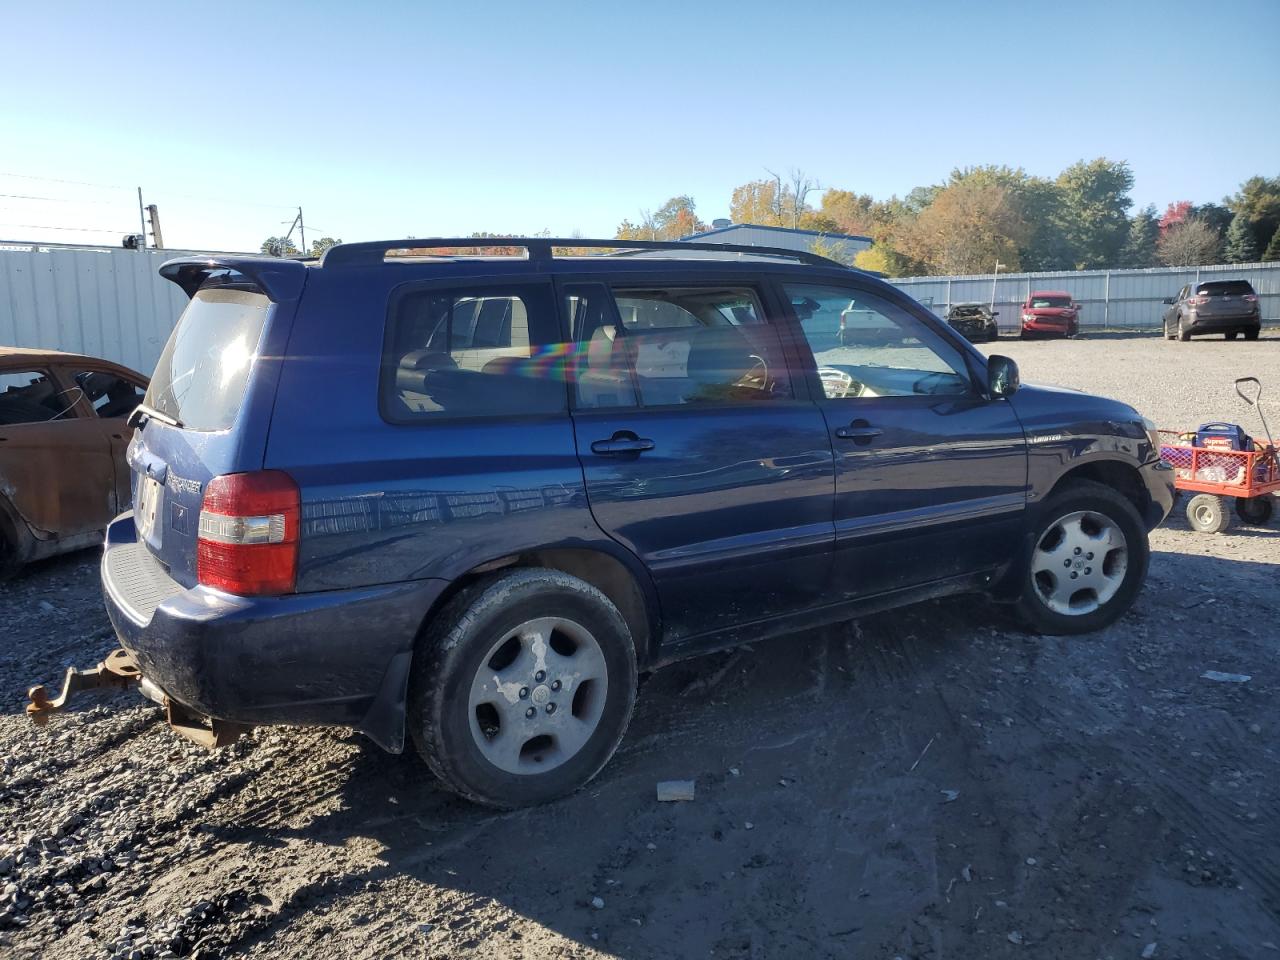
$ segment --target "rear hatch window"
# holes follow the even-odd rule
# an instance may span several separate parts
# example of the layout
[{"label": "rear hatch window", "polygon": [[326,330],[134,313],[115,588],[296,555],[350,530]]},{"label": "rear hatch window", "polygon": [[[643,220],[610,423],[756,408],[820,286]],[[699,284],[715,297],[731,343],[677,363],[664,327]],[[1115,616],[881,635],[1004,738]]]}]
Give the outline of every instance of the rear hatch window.
[{"label": "rear hatch window", "polygon": [[179,422],[185,430],[217,431],[229,428],[239,411],[271,303],[260,291],[235,287],[209,287],[198,290],[177,323],[159,359],[144,401],[147,405]]},{"label": "rear hatch window", "polygon": [[1242,280],[1231,280],[1229,281],[1210,281],[1199,284],[1197,288],[1197,294],[1207,296],[1233,296],[1252,295],[1254,291],[1249,282]]}]

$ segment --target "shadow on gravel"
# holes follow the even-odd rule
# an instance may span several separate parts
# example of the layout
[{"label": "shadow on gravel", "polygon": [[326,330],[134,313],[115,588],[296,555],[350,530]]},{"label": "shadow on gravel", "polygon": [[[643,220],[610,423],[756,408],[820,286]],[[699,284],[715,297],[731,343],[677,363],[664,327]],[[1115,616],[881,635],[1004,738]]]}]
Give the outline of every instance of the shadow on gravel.
[{"label": "shadow on gravel", "polygon": [[[1276,756],[1258,756],[1245,727],[1251,722],[1275,726],[1276,671],[1258,620],[1260,609],[1275,617],[1274,565],[1156,552],[1150,585],[1132,614],[1107,632],[1087,638],[1035,638],[1018,631],[1000,610],[978,599],[948,600],[678,665],[657,674],[642,692],[633,724],[618,755],[587,790],[543,808],[501,814],[472,807],[439,790],[415,756],[389,757],[369,746],[332,774],[332,809],[300,827],[282,826],[288,802],[259,819],[213,828],[225,843],[276,846],[300,840],[338,849],[357,836],[377,843],[380,863],[364,872],[300,887],[272,925],[236,947],[257,945],[369,888],[376,916],[380,890],[435,888],[424,916],[396,902],[407,938],[426,952],[447,955],[483,946],[483,955],[504,955],[511,911],[583,945],[626,958],[677,956],[1015,955],[1029,943],[1043,956],[1085,956],[1177,935],[1193,953],[1249,957],[1280,928],[1280,851],[1273,832],[1244,814],[1275,802]],[[657,803],[654,784],[665,779],[696,779],[698,797],[691,803]],[[1226,799],[1214,781],[1224,767],[1247,771],[1247,787]],[[1199,677],[1208,668],[1252,673],[1249,685],[1215,684]],[[315,935],[343,928],[331,915]]]}]

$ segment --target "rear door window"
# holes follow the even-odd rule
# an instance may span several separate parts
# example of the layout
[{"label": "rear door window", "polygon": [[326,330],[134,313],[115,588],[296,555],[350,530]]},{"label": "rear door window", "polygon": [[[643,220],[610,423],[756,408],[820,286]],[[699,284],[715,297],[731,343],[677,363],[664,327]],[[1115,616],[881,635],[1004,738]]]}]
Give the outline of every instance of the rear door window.
[{"label": "rear door window", "polygon": [[[620,286],[613,289],[620,325],[610,343],[593,342],[592,368],[628,369],[643,407],[705,403],[755,403],[791,399],[793,394],[777,328],[766,322],[759,300],[751,288],[714,286],[637,288]],[[593,398],[580,391],[580,402]]]},{"label": "rear door window", "polygon": [[241,406],[271,304],[268,298],[258,291],[239,287],[210,287],[199,289],[178,321],[160,357],[143,402],[180,422],[185,429],[196,431],[216,431],[230,428]]},{"label": "rear door window", "polygon": [[550,284],[481,284],[447,288],[410,289],[393,302],[384,356],[381,391],[383,413],[393,422],[465,417],[505,417],[556,413],[567,409],[564,369],[566,357]]}]

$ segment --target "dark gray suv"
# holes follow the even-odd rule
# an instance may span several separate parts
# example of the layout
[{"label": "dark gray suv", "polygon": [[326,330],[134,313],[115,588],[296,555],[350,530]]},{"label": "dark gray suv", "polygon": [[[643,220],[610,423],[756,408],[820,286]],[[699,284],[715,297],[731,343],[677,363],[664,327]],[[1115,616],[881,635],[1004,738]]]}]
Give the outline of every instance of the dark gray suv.
[{"label": "dark gray suv", "polygon": [[1240,333],[1248,340],[1256,340],[1260,334],[1261,322],[1259,298],[1249,282],[1242,280],[1213,280],[1186,284],[1176,297],[1166,298],[1164,302],[1167,306],[1163,318],[1163,331],[1166,339],[1190,340],[1193,335],[1212,333],[1224,334],[1227,340],[1234,340]]}]

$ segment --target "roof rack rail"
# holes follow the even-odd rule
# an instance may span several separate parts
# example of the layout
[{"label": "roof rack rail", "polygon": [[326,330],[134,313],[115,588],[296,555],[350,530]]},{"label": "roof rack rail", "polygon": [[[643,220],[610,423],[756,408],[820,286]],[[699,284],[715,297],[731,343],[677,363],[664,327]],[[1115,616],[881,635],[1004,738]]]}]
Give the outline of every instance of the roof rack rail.
[{"label": "roof rack rail", "polygon": [[469,237],[465,238],[419,238],[339,244],[325,250],[320,259],[320,267],[349,266],[369,266],[383,262],[389,252],[401,249],[512,247],[524,247],[529,260],[553,260],[554,248],[585,248],[616,249],[624,251],[701,251],[784,258],[811,265],[852,269],[846,265],[814,253],[776,247],[708,242],[623,240],[531,237]]}]

